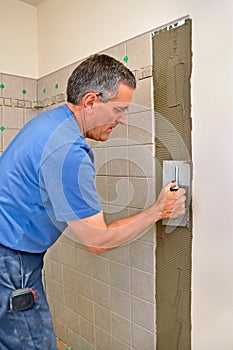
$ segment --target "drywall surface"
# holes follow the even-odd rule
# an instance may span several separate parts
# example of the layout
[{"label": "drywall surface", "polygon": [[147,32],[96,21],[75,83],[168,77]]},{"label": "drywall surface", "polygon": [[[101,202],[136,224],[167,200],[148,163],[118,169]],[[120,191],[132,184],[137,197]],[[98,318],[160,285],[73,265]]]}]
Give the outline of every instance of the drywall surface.
[{"label": "drywall surface", "polygon": [[[157,32],[153,35],[153,69],[155,124],[155,151],[157,164],[156,169],[156,185],[158,194],[162,184],[162,177],[164,160],[182,160],[191,163],[191,117],[190,93],[191,63],[191,21],[187,20],[184,24],[178,27],[164,30]],[[191,350],[191,277],[192,255],[192,222],[191,203],[187,200],[186,205],[190,210],[190,220],[184,227],[166,226],[163,221],[157,224],[156,274],[157,350]],[[173,181],[174,177],[167,180]]]},{"label": "drywall surface", "polygon": [[96,1],[92,0],[88,2],[84,0],[79,1],[75,0],[45,0],[38,9],[38,23],[39,33],[38,37],[39,53],[39,78],[58,69],[85,57],[91,54],[105,49],[153,29],[158,25],[163,25],[163,24],[178,18],[188,13],[187,1],[183,0],[179,0],[175,2],[168,0],[147,0],[146,3],[141,2],[119,0],[119,2],[102,0]]},{"label": "drywall surface", "polygon": [[25,77],[36,78],[38,73],[38,63],[37,40],[37,11],[35,7],[26,4],[17,0],[0,0],[0,26],[1,38],[0,61],[0,72],[23,76]]}]

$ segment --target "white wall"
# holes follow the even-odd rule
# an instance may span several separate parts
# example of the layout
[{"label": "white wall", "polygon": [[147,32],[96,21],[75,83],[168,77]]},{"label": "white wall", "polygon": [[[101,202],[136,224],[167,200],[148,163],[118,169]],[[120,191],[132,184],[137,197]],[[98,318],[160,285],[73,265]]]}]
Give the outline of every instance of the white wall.
[{"label": "white wall", "polygon": [[26,4],[17,0],[0,0],[0,31],[1,35],[0,48],[0,72],[23,76],[32,78],[36,78],[38,74],[38,53],[37,46],[38,42],[37,37],[37,9],[34,7]]},{"label": "white wall", "polygon": [[193,21],[193,64],[192,87],[193,147],[194,173],[193,202],[194,215],[192,313],[192,350],[233,350],[233,335],[232,331],[233,319],[233,256],[232,252],[233,244],[233,128],[232,108],[233,94],[233,40],[232,36],[233,10],[231,0],[214,0],[210,1],[196,0],[189,1],[185,0],[149,0],[140,3],[130,0],[107,1],[103,0],[96,1],[54,0],[45,0],[38,12],[39,16],[39,75],[43,75],[91,54],[147,31],[151,30],[168,22],[189,14]]}]

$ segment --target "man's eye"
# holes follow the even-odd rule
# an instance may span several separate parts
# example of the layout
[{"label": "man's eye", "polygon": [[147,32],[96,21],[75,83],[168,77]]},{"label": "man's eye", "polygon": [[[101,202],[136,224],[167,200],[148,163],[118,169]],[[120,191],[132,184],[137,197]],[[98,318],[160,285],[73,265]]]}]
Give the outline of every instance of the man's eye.
[{"label": "man's eye", "polygon": [[123,114],[127,114],[128,112],[128,107],[123,108],[119,107],[115,107],[116,112]]}]

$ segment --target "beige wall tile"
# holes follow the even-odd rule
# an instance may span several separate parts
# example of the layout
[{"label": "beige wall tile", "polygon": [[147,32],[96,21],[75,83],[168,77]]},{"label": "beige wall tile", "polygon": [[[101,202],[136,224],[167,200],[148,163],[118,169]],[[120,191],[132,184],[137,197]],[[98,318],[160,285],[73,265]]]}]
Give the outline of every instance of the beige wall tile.
[{"label": "beige wall tile", "polygon": [[2,136],[3,138],[3,150],[7,149],[6,148],[14,138],[17,134],[19,130],[5,129]]},{"label": "beige wall tile", "polygon": [[130,321],[124,318],[123,318],[116,314],[112,313],[112,335],[116,338],[120,340],[128,345],[131,345],[132,338],[131,335],[131,325]]},{"label": "beige wall tile", "polygon": [[102,51],[101,50],[100,54],[106,54],[118,60],[123,63],[125,63],[124,60],[124,58],[126,54],[126,43],[122,43]]},{"label": "beige wall tile", "polygon": [[98,304],[94,303],[94,313],[95,325],[102,329],[103,330],[109,333],[111,333],[111,315],[110,310]]},{"label": "beige wall tile", "polygon": [[155,330],[155,310],[154,312],[155,307],[153,303],[148,303],[143,300],[132,296],[131,300],[132,316],[132,321],[138,325],[139,325],[144,328],[145,328],[153,333]]},{"label": "beige wall tile", "polygon": [[107,308],[110,308],[110,287],[104,283],[93,279],[93,300],[97,303]]},{"label": "beige wall tile", "polygon": [[155,248],[154,244],[150,243],[148,243],[137,240],[130,245],[131,251],[130,258],[131,266],[144,271],[147,272],[154,274],[155,272]]},{"label": "beige wall tile", "polygon": [[144,328],[140,327],[135,324],[134,323],[132,327],[133,349],[138,350],[146,349],[147,350],[154,350],[155,348],[155,333],[152,333],[148,331]]},{"label": "beige wall tile", "polygon": [[155,173],[154,164],[154,153],[153,146],[151,145],[131,145],[133,146],[129,146],[128,150],[129,162],[129,173],[131,177],[137,176],[138,177],[153,177]]},{"label": "beige wall tile", "polygon": [[76,275],[76,282],[78,293],[85,296],[90,299],[94,298],[93,297],[93,281],[91,277],[82,273],[77,272]]},{"label": "beige wall tile", "polygon": [[24,123],[24,109],[22,108],[16,108],[8,107],[4,106],[3,111],[2,123],[5,128],[16,129],[20,129],[23,127]]},{"label": "beige wall tile", "polygon": [[24,98],[24,94],[22,92],[24,89],[24,78],[22,77],[12,75],[4,74],[3,74],[2,78],[2,82],[5,86],[3,90],[2,88],[2,96],[7,98],[22,99]]},{"label": "beige wall tile", "polygon": [[130,200],[129,206],[132,207],[142,209],[148,208],[150,206],[154,203],[155,196],[154,192],[154,182],[152,178],[136,178],[131,177],[130,180],[133,190],[131,197],[131,202]]},{"label": "beige wall tile", "polygon": [[129,59],[127,65],[129,69],[134,70],[145,67],[151,65],[152,65],[152,47],[151,34],[149,33],[145,33],[147,34],[144,34],[127,41],[126,44],[126,49],[127,55]]},{"label": "beige wall tile", "polygon": [[37,86],[38,84],[36,79],[24,78],[23,83],[23,87],[26,91],[26,94],[24,94],[24,99],[27,100],[33,101],[37,101]]},{"label": "beige wall tile", "polygon": [[93,301],[81,295],[79,295],[78,298],[78,311],[81,316],[87,320],[91,321],[92,323],[94,320],[94,308]]},{"label": "beige wall tile", "polygon": [[112,340],[112,345],[111,350],[131,350],[131,347],[123,343],[119,340],[118,339],[113,337]]},{"label": "beige wall tile", "polygon": [[112,175],[113,176],[128,176],[129,174],[128,159],[128,150],[127,148],[122,146],[123,147],[109,147],[107,150],[107,172],[108,176]]},{"label": "beige wall tile", "polygon": [[131,293],[136,296],[145,300],[146,301],[153,303],[154,302],[155,288],[155,284],[154,275],[132,268],[131,269]]},{"label": "beige wall tile", "polygon": [[93,323],[92,323],[81,317],[80,318],[80,333],[81,337],[87,340],[92,344],[96,344],[95,343],[94,327]]},{"label": "beige wall tile", "polygon": [[81,272],[85,274],[90,275],[92,274],[92,263],[91,254],[86,251],[80,249],[76,249],[76,267],[78,272]]},{"label": "beige wall tile", "polygon": [[56,76],[56,72],[54,72],[38,80],[38,100],[41,101],[47,98],[49,98],[57,94],[57,90],[56,90],[55,86],[57,82]]},{"label": "beige wall tile", "polygon": [[77,293],[70,289],[65,286],[64,287],[64,303],[67,308],[73,311],[78,313],[79,312],[78,295]]},{"label": "beige wall tile", "polygon": [[96,327],[96,350],[107,350],[111,349],[111,335]]},{"label": "beige wall tile", "polygon": [[152,82],[153,84],[152,78],[147,78],[137,82],[137,88],[135,91],[130,108],[130,112],[133,113],[134,111],[139,112],[143,112],[147,109],[151,110],[153,109],[152,96]]},{"label": "beige wall tile", "polygon": [[92,255],[92,277],[106,283],[109,283],[110,277],[110,261],[107,259],[99,255]]},{"label": "beige wall tile", "polygon": [[116,288],[111,288],[110,293],[111,306],[111,310],[125,318],[130,319],[131,310],[130,303],[130,294],[123,292],[123,291]]},{"label": "beige wall tile", "polygon": [[65,286],[70,289],[74,291],[76,291],[77,287],[76,282],[76,270],[73,268],[71,268],[63,264],[63,276],[64,286]]},{"label": "beige wall tile", "polygon": [[130,288],[130,270],[129,266],[115,262],[111,261],[110,266],[110,282],[111,286],[121,289],[123,291],[129,292]]},{"label": "beige wall tile", "polygon": [[154,135],[153,116],[153,112],[151,111],[145,111],[147,112],[143,112],[134,114],[128,116],[128,142],[130,145],[135,144],[145,145],[146,144],[153,144],[154,140]]}]

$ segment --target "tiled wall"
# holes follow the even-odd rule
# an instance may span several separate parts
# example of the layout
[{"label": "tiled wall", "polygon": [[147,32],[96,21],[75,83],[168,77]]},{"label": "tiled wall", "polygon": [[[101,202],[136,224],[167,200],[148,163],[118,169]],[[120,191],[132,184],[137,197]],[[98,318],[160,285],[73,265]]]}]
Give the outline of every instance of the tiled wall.
[{"label": "tiled wall", "polygon": [[0,155],[17,133],[27,121],[37,114],[37,110],[33,107],[37,105],[37,80],[16,76],[5,74],[0,73]]},{"label": "tiled wall", "polygon": [[[77,243],[70,232],[66,231],[52,248],[46,254],[44,279],[48,299],[52,313],[57,336],[76,350],[155,350],[155,237],[154,227],[151,227],[134,242],[100,255],[91,255],[84,247]],[[94,149],[97,174],[97,185],[105,214],[106,222],[111,222],[138,212],[152,204],[155,198],[154,141],[154,127],[152,89],[152,60],[151,35],[148,33],[104,51],[106,53],[124,62],[135,74],[138,85],[128,119],[128,125],[117,127],[107,143],[89,142]],[[1,125],[6,128],[0,133],[2,150],[10,139],[31,116],[43,110],[57,106],[65,100],[65,89],[68,76],[77,64],[75,64],[42,78],[38,82],[12,76],[8,79],[17,79],[17,83],[8,84],[17,87],[17,92],[8,90],[7,76],[2,74],[0,84],[4,84],[4,88],[0,90],[0,101]],[[24,107],[7,106],[5,99],[9,97],[24,101]],[[33,88],[34,94],[29,97],[29,83],[35,84]],[[26,107],[26,98],[37,103]],[[23,94],[24,88],[28,92]]]}]

